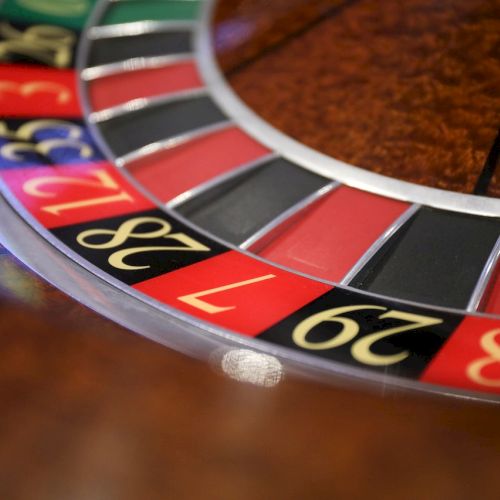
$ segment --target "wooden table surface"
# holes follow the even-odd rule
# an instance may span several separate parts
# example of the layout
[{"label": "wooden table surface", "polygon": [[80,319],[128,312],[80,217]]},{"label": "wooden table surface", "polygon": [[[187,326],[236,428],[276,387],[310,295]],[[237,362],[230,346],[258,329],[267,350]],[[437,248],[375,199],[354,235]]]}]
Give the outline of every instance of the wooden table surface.
[{"label": "wooden table surface", "polygon": [[309,499],[406,498],[445,499],[497,498],[500,493],[500,409],[496,406],[411,394],[378,393],[329,386],[288,377],[276,387],[268,389],[235,382],[202,362],[189,359],[104,320],[35,278],[6,253],[0,256],[0,499],[9,500],[239,499]]}]

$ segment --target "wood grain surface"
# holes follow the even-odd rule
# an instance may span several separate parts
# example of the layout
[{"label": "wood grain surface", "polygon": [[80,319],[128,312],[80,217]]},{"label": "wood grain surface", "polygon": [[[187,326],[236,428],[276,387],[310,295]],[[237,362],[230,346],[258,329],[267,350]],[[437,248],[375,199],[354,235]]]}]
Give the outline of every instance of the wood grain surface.
[{"label": "wood grain surface", "polygon": [[355,499],[378,498],[443,499],[498,498],[500,483],[500,407],[446,398],[397,393],[381,388],[377,393],[289,378],[272,389],[234,382],[209,365],[187,358],[104,320],[33,276],[7,254],[0,255],[0,499],[5,500],[69,500],[206,499],[228,500],[273,499]]},{"label": "wood grain surface", "polygon": [[[487,163],[500,126],[500,0],[368,0],[294,1],[285,9],[282,2],[271,3],[265,0],[221,0],[215,17],[214,36],[219,62],[230,84],[247,105],[279,130],[310,147],[338,159],[366,169],[403,180],[448,190],[499,197],[498,172],[489,188],[490,181],[498,162],[498,153]],[[495,149],[500,152],[500,139]]]}]

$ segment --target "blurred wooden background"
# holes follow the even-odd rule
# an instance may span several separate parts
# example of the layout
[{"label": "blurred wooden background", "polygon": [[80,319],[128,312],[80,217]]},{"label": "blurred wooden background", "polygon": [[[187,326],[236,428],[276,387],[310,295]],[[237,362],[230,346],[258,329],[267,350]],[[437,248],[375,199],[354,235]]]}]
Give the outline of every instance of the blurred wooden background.
[{"label": "blurred wooden background", "polygon": [[500,494],[500,407],[444,398],[430,398],[414,395],[378,394],[287,378],[272,389],[234,382],[211,367],[171,351],[104,320],[31,275],[6,252],[0,258],[0,500],[21,500],[253,499],[364,499],[368,498],[441,499],[499,498]]}]

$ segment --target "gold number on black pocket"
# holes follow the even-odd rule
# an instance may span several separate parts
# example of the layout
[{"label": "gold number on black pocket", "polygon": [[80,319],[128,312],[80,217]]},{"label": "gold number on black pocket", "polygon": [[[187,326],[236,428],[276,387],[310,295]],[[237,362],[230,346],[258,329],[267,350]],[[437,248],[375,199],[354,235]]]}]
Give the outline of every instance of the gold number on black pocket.
[{"label": "gold number on black pocket", "polygon": [[[391,355],[380,355],[373,352],[372,347],[377,341],[406,331],[410,331],[442,323],[440,319],[393,310],[387,312],[379,316],[379,319],[395,319],[406,321],[407,324],[375,332],[355,340],[360,330],[360,325],[356,320],[341,315],[351,312],[365,310],[378,310],[387,311],[385,307],[369,305],[354,305],[334,308],[319,312],[300,322],[295,328],[292,335],[293,341],[300,347],[310,350],[322,350],[333,349],[354,341],[351,347],[351,354],[355,360],[361,363],[374,366],[388,366],[402,361],[409,356],[409,351],[404,351]],[[308,337],[313,328],[325,322],[339,323],[342,329],[328,340],[317,342],[310,341]]]},{"label": "gold number on black pocket", "polygon": [[[119,250],[111,254],[107,261],[115,268],[125,270],[132,270],[147,269],[151,267],[150,265],[128,265],[124,260],[129,256],[146,252],[171,251],[188,251],[201,252],[210,251],[210,248],[206,246],[182,232],[172,233],[172,227],[168,222],[160,218],[154,217],[137,217],[122,223],[117,230],[105,229],[91,229],[84,231],[78,235],[77,240],[80,245],[87,248],[104,250],[118,247],[126,242],[129,238],[149,240],[150,239],[163,238],[175,242],[177,244],[157,246],[143,246]],[[157,229],[142,232],[136,231],[143,224],[156,225]],[[93,242],[98,237],[104,237],[108,237],[106,242]]]},{"label": "gold number on black pocket", "polygon": [[7,61],[14,55],[18,55],[28,57],[41,63],[58,68],[66,68],[70,66],[72,57],[73,48],[76,42],[76,35],[71,31],[61,27],[49,25],[38,25],[29,27],[23,32],[18,30],[6,22],[0,22],[0,35],[3,39],[0,43],[0,60]]}]

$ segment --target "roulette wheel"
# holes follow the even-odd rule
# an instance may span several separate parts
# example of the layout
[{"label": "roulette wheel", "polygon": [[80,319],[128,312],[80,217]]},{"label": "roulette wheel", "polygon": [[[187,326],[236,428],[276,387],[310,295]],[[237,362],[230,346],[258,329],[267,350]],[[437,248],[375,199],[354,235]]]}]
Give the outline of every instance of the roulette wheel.
[{"label": "roulette wheel", "polygon": [[1,5],[0,46],[2,241],[15,255],[57,287],[105,316],[143,335],[194,357],[216,358],[233,377],[250,377],[264,385],[279,383],[284,371],[304,373],[325,380],[356,381],[497,402],[500,389],[500,282],[497,271],[500,248],[499,94],[499,1],[361,1],[218,1],[176,0],[56,1],[5,0]]}]

